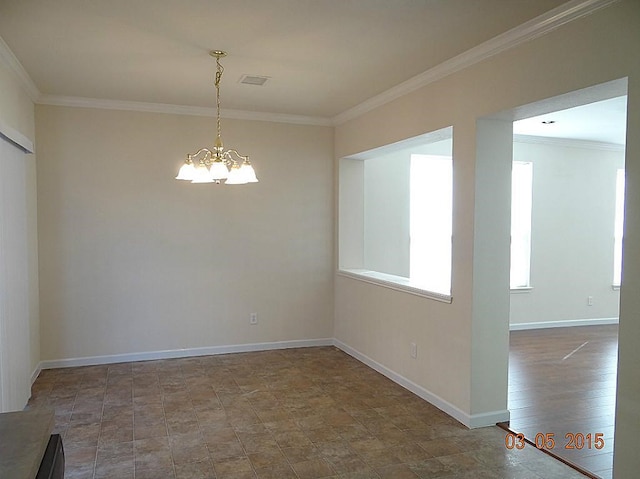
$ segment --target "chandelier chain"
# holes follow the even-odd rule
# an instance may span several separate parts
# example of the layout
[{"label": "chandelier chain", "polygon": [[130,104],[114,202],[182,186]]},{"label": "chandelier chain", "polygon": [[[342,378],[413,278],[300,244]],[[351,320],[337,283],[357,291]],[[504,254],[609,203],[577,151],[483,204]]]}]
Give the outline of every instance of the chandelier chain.
[{"label": "chandelier chain", "polygon": [[217,119],[217,137],[221,139],[221,129],[220,106],[221,103],[220,98],[220,86],[219,88],[220,83],[224,70],[223,66],[220,62],[220,58],[218,55],[216,58],[216,63],[217,67],[215,77],[216,97]]}]

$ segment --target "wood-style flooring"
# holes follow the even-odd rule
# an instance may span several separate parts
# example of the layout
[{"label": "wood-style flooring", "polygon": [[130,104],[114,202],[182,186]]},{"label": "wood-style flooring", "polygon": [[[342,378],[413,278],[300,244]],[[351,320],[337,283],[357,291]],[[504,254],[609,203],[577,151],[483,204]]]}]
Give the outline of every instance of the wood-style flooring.
[{"label": "wood-style flooring", "polygon": [[[618,325],[608,325],[516,331],[510,332],[509,381],[508,407],[511,414],[510,429],[524,434],[526,438],[534,442],[537,436],[541,444],[545,434],[554,434],[555,445],[550,452],[601,478],[608,479],[612,477],[618,338]],[[576,449],[569,449],[569,441],[573,438],[577,439]],[[596,440],[596,433],[604,442],[604,447],[597,449],[603,442]]]}]

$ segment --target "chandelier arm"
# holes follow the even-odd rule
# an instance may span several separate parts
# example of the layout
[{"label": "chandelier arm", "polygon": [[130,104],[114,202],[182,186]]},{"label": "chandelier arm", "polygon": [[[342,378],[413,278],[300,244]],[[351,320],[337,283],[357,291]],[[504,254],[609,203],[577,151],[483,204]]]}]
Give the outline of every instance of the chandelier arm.
[{"label": "chandelier arm", "polygon": [[205,160],[207,156],[211,157],[213,156],[213,152],[207,148],[201,148],[195,153],[189,155],[192,159],[197,158],[200,154],[204,152],[205,156]]},{"label": "chandelier arm", "polygon": [[242,160],[244,161],[248,161],[249,157],[248,155],[242,155],[237,152],[238,151],[234,149],[230,149],[225,152],[226,153],[230,154],[232,153]]}]

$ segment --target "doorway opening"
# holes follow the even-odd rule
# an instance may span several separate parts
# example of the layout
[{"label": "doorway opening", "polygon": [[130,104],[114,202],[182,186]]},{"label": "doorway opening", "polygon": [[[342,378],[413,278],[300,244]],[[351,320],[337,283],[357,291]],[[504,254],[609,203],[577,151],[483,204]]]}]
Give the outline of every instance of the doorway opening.
[{"label": "doorway opening", "polygon": [[515,112],[513,162],[528,163],[532,171],[529,189],[513,168],[511,266],[509,384],[508,389],[509,429],[523,435],[531,443],[594,477],[612,478],[616,389],[618,321],[621,256],[621,224],[623,207],[626,117],[626,81],[616,81],[527,106]]}]

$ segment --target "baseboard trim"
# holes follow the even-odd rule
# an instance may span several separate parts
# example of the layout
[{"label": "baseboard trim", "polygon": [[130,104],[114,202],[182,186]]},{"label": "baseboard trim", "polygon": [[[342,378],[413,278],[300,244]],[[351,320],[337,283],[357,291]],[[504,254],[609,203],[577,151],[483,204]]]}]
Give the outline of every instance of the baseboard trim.
[{"label": "baseboard trim", "polygon": [[604,318],[588,319],[568,320],[522,323],[514,323],[509,326],[510,331],[552,328],[580,326],[609,325],[619,324],[619,318]]},{"label": "baseboard trim", "polygon": [[72,358],[41,361],[36,370],[38,374],[43,369],[52,369],[70,367],[86,366],[150,360],[166,359],[235,353],[309,347],[330,346],[334,344],[331,338],[321,339],[282,341],[275,342],[217,346],[171,350],[167,350],[121,354]]},{"label": "baseboard trim", "polygon": [[32,373],[31,376],[30,380],[32,381],[30,383],[33,387],[33,385],[43,368],[42,367],[42,361],[38,363],[38,364]]},{"label": "baseboard trim", "polygon": [[470,415],[470,421],[469,425],[465,424],[471,429],[472,429],[490,426],[494,426],[502,422],[508,422],[510,419],[510,411],[506,409],[505,410],[493,411],[485,413],[478,414],[474,414]]},{"label": "baseboard trim", "polygon": [[454,418],[469,428],[476,428],[488,426],[492,426],[499,422],[508,421],[510,416],[508,410],[496,411],[480,414],[469,415],[454,405],[436,395],[376,361],[366,355],[337,339],[334,339],[334,345],[341,350],[385,376],[406,389],[410,391]]}]

